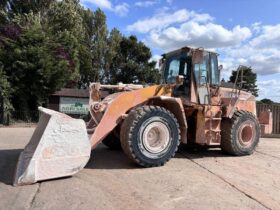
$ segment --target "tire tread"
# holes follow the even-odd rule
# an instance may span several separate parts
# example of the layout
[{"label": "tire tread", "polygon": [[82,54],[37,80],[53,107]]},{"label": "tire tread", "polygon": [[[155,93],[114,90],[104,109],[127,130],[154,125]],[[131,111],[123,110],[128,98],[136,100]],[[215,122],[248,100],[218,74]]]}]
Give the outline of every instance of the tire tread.
[{"label": "tire tread", "polygon": [[[257,125],[257,128],[260,132],[260,126],[258,122],[258,121],[253,113],[246,111],[241,110],[236,112],[235,112],[232,118],[231,119],[227,118],[223,118],[221,126],[222,126],[221,133],[222,137],[221,146],[222,150],[229,154],[237,156],[248,155],[253,153],[254,147],[251,151],[245,152],[240,150],[237,146],[234,141],[235,141],[234,135],[236,135],[235,130],[235,128],[239,122],[240,118],[244,116],[245,115],[249,115],[249,116],[254,118]],[[259,140],[259,136],[257,136],[257,141],[256,145],[257,145]]]},{"label": "tire tread", "polygon": [[[123,122],[120,134],[120,139],[121,145],[125,154],[129,157],[129,159],[138,164],[144,167],[150,167],[161,166],[163,165],[173,157],[174,157],[176,152],[177,152],[180,141],[180,131],[178,122],[174,115],[169,111],[166,109],[162,107],[156,106],[142,106],[134,109],[130,111],[127,117]],[[177,140],[177,144],[176,148],[170,157],[166,158],[164,161],[157,163],[151,163],[149,164],[145,162],[140,160],[135,153],[135,152],[132,146],[132,138],[135,127],[141,118],[151,112],[157,113],[159,114],[163,112],[169,115],[175,121],[177,126],[179,139]]]}]

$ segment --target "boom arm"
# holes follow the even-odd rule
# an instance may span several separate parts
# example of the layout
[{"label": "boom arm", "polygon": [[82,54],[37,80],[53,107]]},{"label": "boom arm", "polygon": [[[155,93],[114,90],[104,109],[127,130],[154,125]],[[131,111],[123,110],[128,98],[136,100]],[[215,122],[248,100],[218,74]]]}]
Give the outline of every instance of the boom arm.
[{"label": "boom arm", "polygon": [[[102,105],[98,106],[97,104],[100,104],[100,102],[92,102],[90,106],[91,108],[91,113],[94,117],[104,110],[104,113],[100,121],[96,127],[92,136],[91,137],[90,141],[92,148],[95,148],[97,144],[103,140],[106,136],[108,134],[114,129],[122,118],[130,109],[139,105],[145,102],[150,98],[154,96],[167,95],[171,96],[171,91],[168,87],[159,85],[153,86],[137,90],[125,92],[115,95],[107,105],[106,103],[105,107],[107,108],[103,107],[105,103],[101,102]],[[102,101],[106,101],[106,97],[105,99]],[[99,107],[101,109],[95,109]]]}]

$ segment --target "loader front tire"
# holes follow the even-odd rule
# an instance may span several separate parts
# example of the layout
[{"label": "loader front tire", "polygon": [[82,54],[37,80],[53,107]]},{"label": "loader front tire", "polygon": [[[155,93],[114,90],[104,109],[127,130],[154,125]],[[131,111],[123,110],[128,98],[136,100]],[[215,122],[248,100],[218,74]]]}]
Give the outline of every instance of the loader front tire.
[{"label": "loader front tire", "polygon": [[143,106],[135,109],[130,112],[127,117],[122,124],[120,136],[121,144],[123,150],[128,157],[134,162],[142,166],[147,167],[152,167],[164,165],[170,158],[174,156],[179,144],[180,140],[180,133],[179,126],[177,120],[172,113],[164,108],[157,106]]},{"label": "loader front tire", "polygon": [[238,156],[249,155],[253,153],[255,149],[259,142],[260,134],[260,126],[258,121],[255,116],[251,113],[246,111],[236,111],[231,119],[227,118],[222,120],[221,131],[221,136],[222,138],[221,143],[221,147],[223,151],[232,155]]}]

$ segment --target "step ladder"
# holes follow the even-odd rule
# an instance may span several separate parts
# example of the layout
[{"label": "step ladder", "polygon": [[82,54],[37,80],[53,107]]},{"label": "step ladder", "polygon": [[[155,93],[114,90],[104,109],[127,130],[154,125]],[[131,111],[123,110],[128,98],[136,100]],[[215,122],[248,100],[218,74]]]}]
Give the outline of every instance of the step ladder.
[{"label": "step ladder", "polygon": [[205,137],[207,145],[220,145],[221,139],[221,129],[222,111],[217,111],[219,112],[214,113],[210,110],[205,112]]}]

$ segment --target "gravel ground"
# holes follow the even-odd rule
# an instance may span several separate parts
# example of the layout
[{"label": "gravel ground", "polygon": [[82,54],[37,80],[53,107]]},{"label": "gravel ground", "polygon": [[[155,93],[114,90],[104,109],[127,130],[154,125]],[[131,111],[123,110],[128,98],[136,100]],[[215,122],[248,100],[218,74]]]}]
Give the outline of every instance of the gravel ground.
[{"label": "gravel ground", "polygon": [[280,209],[280,139],[262,139],[257,150],[253,155],[244,157],[233,157],[225,155],[218,149],[201,152],[181,149],[174,158],[163,167],[151,168],[142,168],[130,162],[121,151],[111,151],[101,144],[97,149],[92,152],[92,157],[84,170],[72,177],[42,182],[33,185],[17,187],[12,186],[13,175],[18,156],[33,133],[34,128],[0,128],[0,209],[89,209],[200,209]]}]

